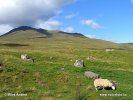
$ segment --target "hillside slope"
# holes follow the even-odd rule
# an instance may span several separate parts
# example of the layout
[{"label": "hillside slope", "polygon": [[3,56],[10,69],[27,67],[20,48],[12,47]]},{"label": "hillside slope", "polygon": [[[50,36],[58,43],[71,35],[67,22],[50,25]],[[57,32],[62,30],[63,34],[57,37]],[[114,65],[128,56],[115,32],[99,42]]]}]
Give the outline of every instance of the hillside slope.
[{"label": "hillside slope", "polygon": [[83,35],[79,33],[69,33],[61,31],[50,31],[42,29],[38,29],[26,26],[22,26],[17,28],[16,28],[1,36],[0,35],[0,39],[1,43],[6,43],[4,44],[9,43],[27,44],[31,45],[30,44],[34,45],[36,42],[38,45],[39,46],[45,46],[46,44],[50,45],[56,43],[54,44],[61,45],[63,47],[67,46],[71,46],[79,48],[87,48],[94,49],[92,48],[97,49],[114,48],[119,48],[120,45],[112,42],[96,39],[94,39],[88,38]]},{"label": "hillside slope", "polygon": [[[52,34],[48,37],[45,33],[38,32],[35,30],[30,29],[26,30],[18,30],[7,34],[0,37],[0,97],[1,100],[74,100],[79,97],[82,100],[132,100],[133,98],[133,67],[133,52],[130,50],[128,45],[118,44],[106,41],[95,39],[90,39],[78,34],[78,36],[71,35],[68,33],[57,31],[47,31],[48,34]],[[93,84],[93,80],[89,79],[83,75],[85,71],[92,71],[98,74],[103,78],[114,80],[119,83],[115,91],[109,90],[111,91],[100,90],[102,91],[96,91]],[[80,60],[84,59],[85,68],[78,68],[74,67],[74,63],[77,59]],[[25,61],[21,59],[21,54],[27,54],[30,58],[34,59],[34,62]],[[123,94],[127,96],[100,96],[100,94]],[[28,96],[8,96],[8,93],[15,94],[25,94]],[[117,50],[110,52],[105,52],[105,48],[116,48]],[[92,57],[94,59],[87,60],[88,57]]]}]

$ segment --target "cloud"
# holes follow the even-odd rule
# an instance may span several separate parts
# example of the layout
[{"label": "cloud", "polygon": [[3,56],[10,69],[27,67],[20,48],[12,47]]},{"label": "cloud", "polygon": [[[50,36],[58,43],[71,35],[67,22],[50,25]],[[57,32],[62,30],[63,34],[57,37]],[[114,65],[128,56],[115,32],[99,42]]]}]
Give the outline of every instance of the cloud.
[{"label": "cloud", "polygon": [[77,16],[79,14],[77,13],[74,13],[67,15],[63,18],[67,19],[71,19]]},{"label": "cloud", "polygon": [[0,25],[5,24],[12,26],[12,27],[16,27],[24,25],[30,26],[34,26],[38,20],[41,20],[46,21],[50,18],[55,16],[60,10],[63,6],[73,3],[76,0],[0,0]]},{"label": "cloud", "polygon": [[69,27],[66,27],[63,31],[67,32],[72,33],[74,32],[74,28],[71,26],[67,26]]},{"label": "cloud", "polygon": [[94,20],[86,19],[88,20],[83,20],[80,22],[84,25],[86,25],[94,29],[97,29],[101,27],[99,24],[97,24]]},{"label": "cloud", "polygon": [[96,39],[96,37],[97,36],[93,35],[86,34],[85,36],[89,38]]},{"label": "cloud", "polygon": [[38,21],[38,24],[36,26],[37,28],[41,28],[49,30],[59,30],[59,29],[61,25],[62,24],[58,21],[53,19],[50,19],[46,21]]},{"label": "cloud", "polygon": [[12,27],[8,25],[0,25],[0,35],[6,33],[13,28],[14,27]]}]

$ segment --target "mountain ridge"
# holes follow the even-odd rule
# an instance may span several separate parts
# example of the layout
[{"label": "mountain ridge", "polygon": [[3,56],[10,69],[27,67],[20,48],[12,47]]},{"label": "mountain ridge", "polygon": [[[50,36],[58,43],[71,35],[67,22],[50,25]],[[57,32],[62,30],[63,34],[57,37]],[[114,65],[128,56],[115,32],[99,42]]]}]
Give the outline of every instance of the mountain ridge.
[{"label": "mountain ridge", "polygon": [[36,31],[43,34],[50,35],[47,31],[47,30],[39,28],[39,29],[27,26],[22,26],[15,28],[6,33],[0,36],[5,36],[10,34],[14,32],[20,31],[24,31],[31,30]]},{"label": "mountain ridge", "polygon": [[[15,32],[22,31],[26,31],[30,30],[35,31],[41,33],[45,35],[47,35],[47,37],[49,37],[53,35],[49,32],[47,31],[50,31],[45,29],[39,28],[35,28],[28,26],[21,26],[16,28],[15,28],[4,34],[0,36],[0,37],[5,36],[11,34]],[[84,34],[78,33],[70,33],[62,31],[57,31],[60,33],[72,36],[81,37],[87,37],[83,35]]]},{"label": "mountain ridge", "polygon": [[127,49],[132,50],[133,50],[133,46],[128,44],[124,44],[116,43],[113,42],[100,39],[92,39],[87,37],[80,33],[68,33],[63,31],[51,30],[47,30],[39,28],[40,29],[30,27],[28,26],[20,26],[22,27],[15,28],[6,33],[1,36],[0,37],[0,41],[3,41],[11,43],[16,43],[20,42],[21,43],[25,43],[30,42],[34,44],[37,43],[43,44],[41,43],[52,45],[52,44],[65,45],[69,45],[67,46],[73,45],[73,46],[81,48],[81,46],[87,48],[101,48],[99,49],[108,48],[113,48],[123,50]]}]

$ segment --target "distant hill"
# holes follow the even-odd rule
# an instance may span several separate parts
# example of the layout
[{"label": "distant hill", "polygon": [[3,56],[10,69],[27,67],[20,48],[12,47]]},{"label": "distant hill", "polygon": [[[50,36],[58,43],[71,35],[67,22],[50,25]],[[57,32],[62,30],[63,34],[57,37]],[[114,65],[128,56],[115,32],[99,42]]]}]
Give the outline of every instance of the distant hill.
[{"label": "distant hill", "polygon": [[59,31],[60,33],[69,35],[79,37],[85,37],[83,34],[79,33],[69,33],[61,31]]},{"label": "distant hill", "polygon": [[133,43],[129,43],[127,44],[133,45]]},{"label": "distant hill", "polygon": [[[92,39],[87,37],[80,33],[69,33],[61,31],[55,30],[47,30],[39,28],[39,29],[27,26],[20,26],[22,27],[15,28],[4,34],[0,36],[0,41],[4,41],[8,42],[8,44],[12,43],[12,42],[16,44],[16,43],[20,42],[21,43],[25,43],[29,42],[35,45],[35,43],[42,44],[54,46],[56,45],[67,46],[71,46],[81,48],[89,48],[100,49],[113,48],[119,50],[125,50],[132,49],[133,51],[133,46],[128,44],[121,44],[115,43],[108,41],[97,39]],[[132,44],[131,42],[130,44]]]},{"label": "distant hill", "polygon": [[6,33],[1,36],[2,38],[2,36],[6,36],[12,34],[16,32],[23,31],[33,31],[44,34],[45,35],[50,36],[50,35],[47,31],[47,30],[39,28],[41,29],[38,29],[27,26],[20,26],[22,27],[15,28]]},{"label": "distant hill", "polygon": [[[17,35],[14,33],[23,32],[27,32],[28,33],[26,37],[29,35],[29,33],[32,37],[33,34],[30,34],[31,33],[28,31],[32,31],[32,33],[36,33],[38,33],[38,36],[37,35],[37,34],[36,35],[36,37],[38,37],[42,38],[40,37],[44,38],[42,37],[51,37],[52,35],[52,33],[47,30],[39,28],[40,29],[30,27],[28,26],[20,26],[22,27],[15,28],[6,33],[2,35],[1,36],[1,37],[11,35]],[[63,34],[69,35],[71,36],[82,37],[86,37],[82,34],[78,33],[69,33],[61,31],[51,31],[54,33],[58,33],[56,32]]]}]

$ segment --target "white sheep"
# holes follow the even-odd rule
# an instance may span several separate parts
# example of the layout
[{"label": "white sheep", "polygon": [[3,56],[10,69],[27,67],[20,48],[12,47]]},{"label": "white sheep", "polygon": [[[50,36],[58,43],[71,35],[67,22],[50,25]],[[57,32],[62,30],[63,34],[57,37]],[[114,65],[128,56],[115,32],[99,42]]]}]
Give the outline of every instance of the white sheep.
[{"label": "white sheep", "polygon": [[95,79],[94,82],[95,89],[98,90],[98,88],[102,89],[101,88],[103,89],[108,88],[112,88],[110,89],[115,90],[116,89],[115,84],[111,81],[107,79]]}]

